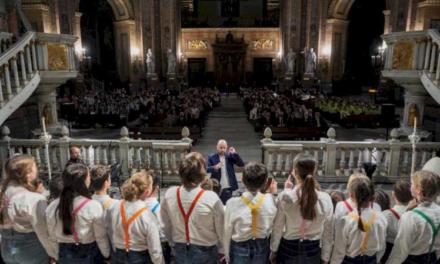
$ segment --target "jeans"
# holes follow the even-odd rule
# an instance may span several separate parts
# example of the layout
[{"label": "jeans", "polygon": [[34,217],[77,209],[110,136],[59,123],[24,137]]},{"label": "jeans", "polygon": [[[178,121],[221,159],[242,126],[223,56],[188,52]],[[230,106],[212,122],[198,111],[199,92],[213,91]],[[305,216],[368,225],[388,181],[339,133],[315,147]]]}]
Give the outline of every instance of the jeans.
[{"label": "jeans", "polygon": [[131,251],[127,252],[126,250],[118,249],[116,249],[112,256],[111,263],[114,264],[148,264],[152,263],[149,254],[147,250],[145,251]]},{"label": "jeans", "polygon": [[218,257],[218,251],[217,246],[206,246],[188,245],[185,243],[176,243],[174,246],[176,264],[216,264]]},{"label": "jeans", "polygon": [[394,244],[386,242],[386,249],[384,254],[382,258],[379,263],[384,264],[386,263],[389,257],[391,252],[394,245]]},{"label": "jeans", "polygon": [[4,263],[9,264],[33,264],[48,263],[49,257],[46,252],[46,251],[40,242],[37,236],[34,232],[30,233],[25,233],[17,232],[11,229],[5,229],[1,231],[1,253]]},{"label": "jeans", "polygon": [[286,240],[283,238],[280,243],[277,258],[277,263],[284,264],[290,263],[303,264],[320,264],[321,260],[321,255],[320,240],[302,240],[304,241],[296,240]]},{"label": "jeans", "polygon": [[89,244],[80,244],[78,245],[70,243],[59,243],[59,259],[58,264],[98,264],[103,263],[103,258],[95,241]]},{"label": "jeans", "polygon": [[440,262],[437,259],[436,253],[432,252],[433,253],[428,253],[420,255],[409,255],[403,264],[416,264],[420,263],[425,264],[435,264]]},{"label": "jeans", "polygon": [[268,263],[269,256],[270,252],[269,241],[268,239],[252,239],[247,241],[241,242],[237,242],[231,241],[230,256],[230,263],[235,264],[263,264]]},{"label": "jeans", "polygon": [[365,255],[361,255],[354,258],[348,257],[346,255],[342,263],[343,264],[375,264],[377,263],[377,259],[376,255],[371,256]]}]

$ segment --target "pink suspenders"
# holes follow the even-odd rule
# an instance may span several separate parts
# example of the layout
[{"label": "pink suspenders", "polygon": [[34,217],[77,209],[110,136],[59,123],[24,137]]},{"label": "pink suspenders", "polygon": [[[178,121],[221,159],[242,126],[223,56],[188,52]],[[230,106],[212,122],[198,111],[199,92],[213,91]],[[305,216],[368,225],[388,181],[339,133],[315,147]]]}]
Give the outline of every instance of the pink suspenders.
[{"label": "pink suspenders", "polygon": [[77,245],[79,244],[79,240],[78,235],[75,228],[75,220],[78,213],[85,205],[91,201],[90,199],[86,198],[74,209],[71,215],[72,216],[72,220],[71,229],[74,240]]}]

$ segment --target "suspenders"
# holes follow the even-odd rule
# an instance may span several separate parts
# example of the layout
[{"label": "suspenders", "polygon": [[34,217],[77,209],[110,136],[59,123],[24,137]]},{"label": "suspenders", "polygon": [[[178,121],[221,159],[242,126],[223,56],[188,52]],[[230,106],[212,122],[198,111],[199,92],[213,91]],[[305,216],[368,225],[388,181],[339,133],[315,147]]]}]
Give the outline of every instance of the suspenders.
[{"label": "suspenders", "polygon": [[390,209],[391,213],[395,216],[398,221],[400,220],[400,216],[395,209],[391,208]]},{"label": "suspenders", "polygon": [[71,229],[74,240],[76,245],[80,244],[79,243],[79,240],[78,235],[75,228],[75,220],[78,213],[85,205],[91,201],[90,199],[86,198],[74,209],[71,215],[72,219]]},{"label": "suspenders", "polygon": [[102,203],[104,210],[106,210],[113,204],[114,200],[111,198],[107,198],[109,199],[105,200],[103,204]]},{"label": "suspenders", "polygon": [[252,218],[252,231],[253,239],[256,239],[257,231],[257,221],[258,211],[262,204],[264,200],[265,196],[260,194],[259,195],[259,196],[256,203],[254,204],[246,197],[245,196],[241,196],[241,198],[244,204],[251,210]]},{"label": "suspenders", "polygon": [[182,216],[184,220],[185,228],[185,236],[187,244],[188,245],[190,245],[190,241],[189,224],[189,219],[192,213],[192,212],[196,205],[199,200],[205,191],[203,189],[199,191],[195,198],[192,202],[188,211],[189,212],[185,212],[181,200],[180,192],[180,188],[179,186],[176,190],[177,194],[177,200],[179,209]]},{"label": "suspenders", "polygon": [[421,217],[429,224],[432,229],[433,234],[432,239],[432,241],[429,248],[429,253],[433,252],[433,248],[435,243],[435,239],[439,232],[440,228],[440,224],[436,227],[432,219],[420,210],[421,209],[416,208],[412,210],[412,211],[417,214]]},{"label": "suspenders", "polygon": [[353,212],[353,208],[352,207],[347,200],[344,200],[343,202],[346,207],[350,213]]},{"label": "suspenders", "polygon": [[[365,233],[363,237],[360,249],[361,255],[363,255],[366,251],[368,247],[369,231],[371,226],[374,222],[377,217],[377,212],[373,211],[370,217],[367,222],[363,221],[363,225],[365,232]],[[349,214],[351,218],[355,221],[358,221],[361,216],[354,212]]]},{"label": "suspenders", "polygon": [[160,207],[160,203],[158,202],[151,208],[151,212],[154,214],[156,214],[156,212],[159,208]]},{"label": "suspenders", "polygon": [[121,201],[120,205],[120,209],[121,221],[123,226],[124,232],[124,240],[125,248],[128,253],[129,249],[129,239],[130,241],[129,232],[129,228],[132,223],[138,218],[147,210],[146,208],[142,208],[137,211],[127,220],[126,217],[125,209],[124,205],[124,201]]}]

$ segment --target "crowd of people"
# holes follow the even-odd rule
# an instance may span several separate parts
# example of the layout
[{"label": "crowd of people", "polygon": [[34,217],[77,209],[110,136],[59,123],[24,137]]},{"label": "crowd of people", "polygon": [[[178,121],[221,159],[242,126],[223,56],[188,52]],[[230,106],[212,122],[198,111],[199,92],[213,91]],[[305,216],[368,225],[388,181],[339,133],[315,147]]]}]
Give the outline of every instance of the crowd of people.
[{"label": "crowd of people", "polygon": [[201,125],[208,112],[221,103],[221,97],[219,92],[213,89],[207,88],[190,88],[185,90],[180,93],[173,93],[169,90],[164,88],[159,87],[157,88],[148,88],[142,89],[132,94],[127,93],[126,89],[115,89],[111,91],[105,91],[91,90],[80,96],[72,96],[70,101],[73,105],[76,119],[74,121],[76,126],[93,126],[100,123],[102,126],[119,127],[123,125],[138,126],[144,126],[175,127]]},{"label": "crowd of people", "polygon": [[[292,173],[284,185],[284,190],[279,193],[274,179],[270,178],[265,165],[251,161],[244,167],[242,179],[245,189],[243,193],[222,202],[221,197],[223,177],[229,173],[224,163],[238,156],[233,148],[225,154],[226,143],[218,141],[219,160],[212,159],[207,165],[202,155],[196,152],[186,154],[179,166],[181,185],[168,188],[159,203],[159,183],[157,177],[146,171],[137,172],[124,182],[121,188],[122,195],[120,199],[107,195],[111,181],[109,168],[102,166],[89,168],[79,162],[69,164],[55,184],[51,183],[49,201],[38,181],[38,169],[34,157],[22,155],[13,157],[6,162],[0,196],[1,206],[1,255],[5,263],[49,263],[50,259],[59,263],[177,263],[211,264],[224,262],[229,263],[385,263],[389,264],[412,263],[436,264],[440,255],[440,237],[437,232],[440,222],[440,158],[432,158],[422,169],[412,174],[411,183],[401,180],[395,183],[392,195],[395,206],[391,207],[388,195],[380,190],[376,191],[372,182],[367,176],[358,173],[350,176],[346,192],[324,192],[316,180],[317,163],[311,155],[299,154],[295,157]],[[207,179],[207,170],[216,170],[220,179]]]},{"label": "crowd of people", "polygon": [[332,97],[324,97],[316,100],[314,104],[315,108],[325,113],[334,114],[339,114],[341,120],[352,115],[380,115],[380,107],[377,105],[365,102],[353,100],[348,98]]},{"label": "crowd of people", "polygon": [[257,128],[263,128],[268,126],[273,127],[310,127],[325,128],[326,125],[324,120],[322,119],[320,111],[314,108],[313,102],[314,98],[319,97],[320,93],[311,94],[301,89],[292,90],[286,93],[278,93],[266,88],[261,89],[242,89],[240,93],[249,119]]}]

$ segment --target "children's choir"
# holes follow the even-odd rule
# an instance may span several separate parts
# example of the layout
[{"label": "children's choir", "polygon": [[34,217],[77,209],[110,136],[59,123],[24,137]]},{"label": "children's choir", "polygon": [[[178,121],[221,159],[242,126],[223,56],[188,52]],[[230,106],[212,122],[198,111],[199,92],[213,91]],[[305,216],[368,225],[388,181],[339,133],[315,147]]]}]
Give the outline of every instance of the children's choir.
[{"label": "children's choir", "polygon": [[33,157],[24,155],[14,156],[5,162],[0,193],[0,217],[1,255],[5,264],[43,263],[80,264],[111,263],[175,263],[179,264],[254,263],[335,263],[438,264],[440,256],[440,207],[438,203],[440,192],[440,159],[433,159],[420,171],[414,172],[410,182],[400,180],[396,182],[390,196],[385,192],[375,189],[371,180],[364,175],[356,173],[349,177],[346,192],[340,191],[324,192],[315,178],[317,163],[311,155],[299,154],[294,160],[292,173],[284,185],[284,190],[277,195],[276,184],[263,164],[250,162],[244,167],[242,181],[245,189],[243,193],[228,200],[225,207],[215,190],[220,188],[218,183],[206,179],[207,172],[206,161],[200,153],[192,152],[185,156],[178,168],[182,186],[170,187],[160,196],[159,179],[147,171],[138,172],[125,181],[121,188],[121,199],[117,200],[107,195],[111,184],[111,172],[107,166],[97,166],[91,169],[80,163],[68,165],[62,175],[49,182],[50,195],[45,195],[41,187],[37,165]]}]

